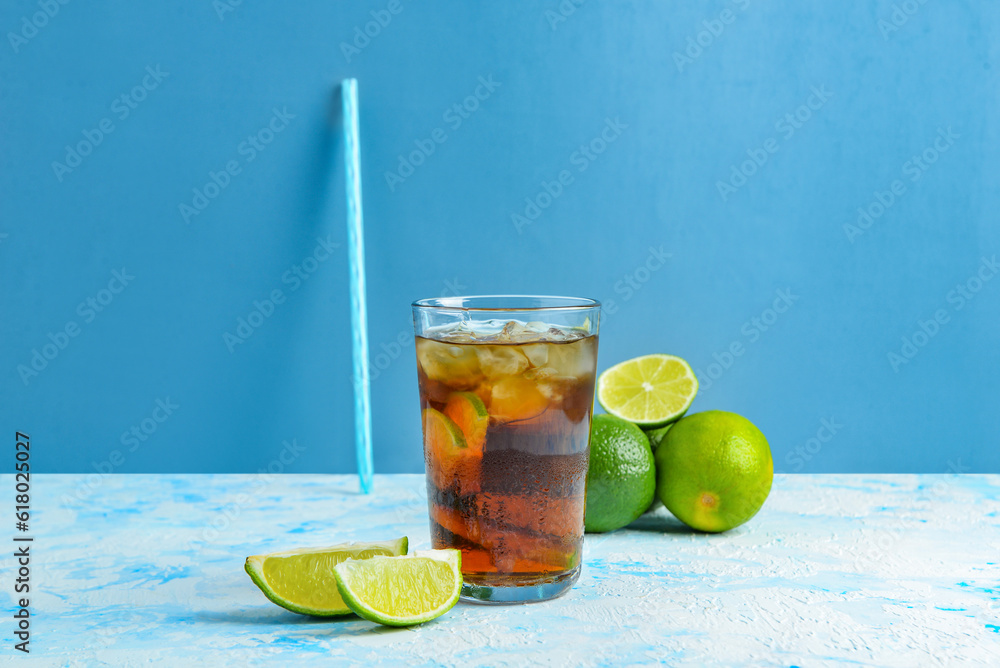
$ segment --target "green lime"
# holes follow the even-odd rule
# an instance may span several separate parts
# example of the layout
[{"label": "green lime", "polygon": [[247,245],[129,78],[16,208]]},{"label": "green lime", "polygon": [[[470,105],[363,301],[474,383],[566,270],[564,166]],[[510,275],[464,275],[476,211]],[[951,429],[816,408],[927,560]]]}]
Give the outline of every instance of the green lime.
[{"label": "green lime", "polygon": [[698,390],[698,382],[688,363],[679,357],[663,354],[652,354],[628,360],[606,370],[599,376],[597,386],[597,399],[607,412],[646,428],[658,427],[677,420],[688,410]]},{"label": "green lime", "polygon": [[707,411],[682,418],[670,430],[656,451],[657,493],[664,505],[679,519],[693,528],[708,532],[726,531],[744,523],[758,512],[770,492],[773,476],[773,462],[768,442],[760,430],[743,416],[723,411]]},{"label": "green lime", "polygon": [[428,408],[423,411],[424,437],[426,450],[442,460],[446,460],[463,454],[468,446],[462,430],[453,420],[442,413],[432,408]]},{"label": "green lime", "polygon": [[654,497],[656,479],[653,456],[646,436],[637,426],[618,417],[601,414],[593,417],[591,431],[589,465],[586,490],[585,529],[589,532],[603,532],[615,530],[630,523],[646,511]]},{"label": "green lime", "polygon": [[379,555],[390,556],[407,554],[408,539],[404,537],[397,540],[366,543],[346,543],[328,547],[298,549],[264,555],[251,556],[246,559],[245,569],[252,580],[271,601],[284,608],[300,614],[318,616],[331,616],[351,614],[338,591],[333,568],[336,564],[349,560],[363,560]]},{"label": "green lime", "polygon": [[[469,446],[462,429],[454,420],[443,413],[432,408],[426,408],[423,412],[423,425],[425,464],[430,478],[438,489],[457,488],[462,496],[478,491],[479,472],[482,456],[482,445],[476,450]],[[447,403],[454,408],[452,412],[466,423],[466,428],[472,430],[484,426],[475,415],[475,407],[468,396]],[[476,395],[470,395],[479,402],[481,408],[483,404]],[[485,441],[485,431],[480,435]]]},{"label": "green lime", "polygon": [[489,423],[489,414],[481,398],[472,392],[455,392],[450,395],[442,413],[450,419],[458,426],[463,434],[468,447],[478,454],[482,455]]},{"label": "green lime", "polygon": [[453,607],[458,600],[462,588],[461,553],[458,549],[415,551],[411,556],[380,557],[359,561],[345,561],[334,567],[338,589],[350,609],[363,618],[388,626],[406,626],[422,623],[441,616]]}]

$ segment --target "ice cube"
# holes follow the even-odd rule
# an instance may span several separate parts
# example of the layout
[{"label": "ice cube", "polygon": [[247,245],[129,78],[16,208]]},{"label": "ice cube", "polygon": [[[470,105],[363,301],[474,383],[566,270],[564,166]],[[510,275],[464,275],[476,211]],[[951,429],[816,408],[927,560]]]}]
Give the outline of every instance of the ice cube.
[{"label": "ice cube", "polygon": [[452,323],[428,329],[425,338],[446,342],[461,343],[470,343],[475,342],[476,338],[474,331],[470,327],[469,323],[462,321],[463,322]]},{"label": "ice cube", "polygon": [[559,375],[576,378],[580,378],[595,373],[596,355],[596,337],[590,337],[556,345],[551,345],[548,357],[547,366],[555,369]]},{"label": "ice cube", "polygon": [[526,345],[521,348],[532,366],[538,368],[544,367],[547,363],[548,357],[548,353],[550,346],[541,342],[540,344],[534,344]]},{"label": "ice cube", "polygon": [[478,364],[484,374],[491,379],[518,375],[527,369],[529,365],[529,360],[523,351],[519,347],[498,345],[478,345],[474,346],[478,357]]},{"label": "ice cube", "polygon": [[493,386],[489,407],[489,414],[493,423],[503,423],[530,419],[541,414],[546,410],[548,403],[547,399],[539,391],[532,380],[522,376],[509,376],[499,381]]},{"label": "ice cube", "polygon": [[532,371],[533,379],[539,392],[549,400],[550,404],[560,404],[566,392],[567,388],[572,386],[576,382],[575,378],[563,376],[559,375],[557,371],[550,367],[546,367]]},{"label": "ice cube", "polygon": [[535,340],[538,335],[535,331],[519,321],[509,321],[503,327],[497,336],[497,341],[504,343],[521,343]]},{"label": "ice cube", "polygon": [[429,379],[443,382],[453,388],[466,389],[474,387],[482,377],[475,349],[479,346],[467,345],[455,345],[450,343],[420,338],[416,342],[417,357],[421,368]]},{"label": "ice cube", "polygon": [[547,341],[552,341],[559,342],[571,340],[577,336],[573,334],[565,332],[557,327],[551,327],[545,332],[544,339]]}]

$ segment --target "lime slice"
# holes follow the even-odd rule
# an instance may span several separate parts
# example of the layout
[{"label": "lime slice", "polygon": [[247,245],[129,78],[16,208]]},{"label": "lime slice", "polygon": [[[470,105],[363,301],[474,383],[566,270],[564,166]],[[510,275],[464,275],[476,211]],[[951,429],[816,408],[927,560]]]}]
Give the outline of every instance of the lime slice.
[{"label": "lime slice", "polygon": [[698,390],[698,382],[691,368],[685,360],[675,356],[663,354],[652,354],[625,361],[606,370],[598,377],[597,398],[602,407],[609,413],[645,428],[661,426],[680,418],[690,406]]},{"label": "lime slice", "polygon": [[480,397],[471,392],[456,392],[451,395],[448,400],[443,412],[449,418],[461,429],[468,447],[478,455],[482,455],[489,422],[489,415],[485,405]]},{"label": "lime slice", "polygon": [[282,607],[296,613],[317,616],[333,616],[350,614],[351,610],[344,602],[337,588],[333,568],[336,564],[349,560],[365,560],[377,555],[390,556],[407,554],[408,538],[403,537],[396,540],[366,543],[344,543],[328,547],[299,549],[263,555],[251,556],[246,559],[245,570],[269,600]]},{"label": "lime slice", "polygon": [[423,411],[423,422],[425,463],[430,479],[439,490],[454,489],[463,496],[479,491],[480,467],[483,452],[478,452],[469,447],[462,430],[450,417],[432,408],[428,408]]},{"label": "lime slice", "polygon": [[426,448],[440,460],[446,460],[462,454],[468,446],[461,428],[450,418],[442,413],[432,408],[428,408],[423,411],[424,435]]},{"label": "lime slice", "polygon": [[346,561],[334,567],[338,589],[350,609],[363,618],[388,626],[407,626],[421,623],[437,618],[452,608],[458,600],[462,588],[461,552],[455,548],[438,550],[416,551],[411,556],[377,557],[360,561]]}]

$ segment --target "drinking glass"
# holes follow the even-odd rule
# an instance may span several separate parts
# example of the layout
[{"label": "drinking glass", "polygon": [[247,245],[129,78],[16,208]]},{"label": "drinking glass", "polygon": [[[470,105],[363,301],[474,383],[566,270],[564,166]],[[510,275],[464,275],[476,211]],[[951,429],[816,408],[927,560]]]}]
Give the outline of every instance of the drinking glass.
[{"label": "drinking glass", "polygon": [[463,599],[477,602],[508,603],[546,600],[565,593],[579,577],[583,543],[585,491],[597,356],[600,303],[592,299],[538,296],[469,296],[418,300],[412,303],[432,544],[436,548],[456,548],[462,551]]}]

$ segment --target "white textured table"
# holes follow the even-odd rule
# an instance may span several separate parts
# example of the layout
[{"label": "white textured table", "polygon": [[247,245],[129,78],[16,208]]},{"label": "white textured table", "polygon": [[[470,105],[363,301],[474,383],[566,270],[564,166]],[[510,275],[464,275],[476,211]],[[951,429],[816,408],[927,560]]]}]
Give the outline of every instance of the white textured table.
[{"label": "white textured table", "polygon": [[[28,533],[15,532],[11,518],[4,540],[30,535],[31,665],[402,665],[628,665],[663,662],[673,665],[817,666],[843,663],[869,666],[1000,665],[1000,475],[779,475],[763,511],[747,525],[724,535],[691,534],[661,509],[624,531],[586,537],[582,578],[565,597],[541,604],[495,608],[461,603],[441,619],[410,629],[388,629],[351,616],[328,622],[297,616],[268,603],[242,570],[245,556],[295,547],[409,536],[411,549],[427,547],[429,536],[422,475],[376,476],[373,496],[359,496],[354,476],[119,475],[102,478],[96,475],[37,475],[32,478],[32,517]],[[15,610],[13,549],[2,550],[3,664],[18,665],[26,656],[15,650],[10,611]],[[13,476],[0,476],[4,497],[13,500]]]}]

